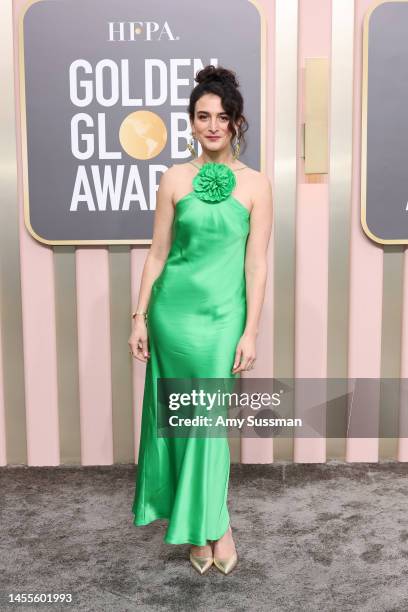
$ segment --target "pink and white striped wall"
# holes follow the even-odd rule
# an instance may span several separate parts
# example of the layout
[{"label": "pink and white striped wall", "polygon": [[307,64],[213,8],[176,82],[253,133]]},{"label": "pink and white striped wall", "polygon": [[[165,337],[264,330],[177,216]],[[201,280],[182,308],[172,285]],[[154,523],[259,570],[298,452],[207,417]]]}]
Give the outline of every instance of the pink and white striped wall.
[{"label": "pink and white striped wall", "polygon": [[[257,0],[266,23],[266,146],[265,169],[273,183],[274,225],[269,251],[269,277],[258,342],[257,366],[251,377],[407,377],[408,368],[408,266],[404,247],[374,244],[363,232],[359,221],[362,40],[363,19],[373,0]],[[17,23],[25,0],[6,0],[1,7],[2,52],[0,56],[3,83],[15,83],[3,99],[1,164],[2,188],[0,259],[0,464],[52,465],[129,463],[137,459],[145,365],[130,359],[127,343],[132,305],[136,305],[141,272],[147,249],[136,246],[49,247],[36,241],[26,230],[23,222],[19,106]],[[408,460],[408,440],[348,439],[262,439],[244,439],[231,441],[232,460],[252,463],[277,461],[322,462],[335,457],[349,461]],[[303,121],[304,65],[309,57],[328,57],[330,74],[329,174],[305,176],[300,150],[300,131]],[[380,397],[373,407],[372,418],[378,418]]]}]

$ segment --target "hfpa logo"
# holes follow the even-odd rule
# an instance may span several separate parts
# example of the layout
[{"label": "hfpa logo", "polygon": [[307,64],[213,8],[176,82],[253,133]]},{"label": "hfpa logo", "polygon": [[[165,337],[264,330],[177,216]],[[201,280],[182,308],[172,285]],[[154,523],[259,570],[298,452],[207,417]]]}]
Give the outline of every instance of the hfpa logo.
[{"label": "hfpa logo", "polygon": [[146,41],[159,41],[163,38],[174,41],[175,40],[179,40],[180,36],[173,36],[173,35],[167,21],[161,26],[157,22],[149,21],[135,21],[129,22],[108,22],[109,28],[109,36],[108,40],[113,42],[124,41],[134,41],[141,38]]}]

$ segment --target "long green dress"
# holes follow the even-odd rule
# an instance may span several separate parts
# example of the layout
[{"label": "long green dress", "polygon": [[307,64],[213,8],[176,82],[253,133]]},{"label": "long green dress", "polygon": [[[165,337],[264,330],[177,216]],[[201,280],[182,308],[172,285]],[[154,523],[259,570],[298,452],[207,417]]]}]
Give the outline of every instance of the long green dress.
[{"label": "long green dress", "polygon": [[163,542],[175,544],[188,543],[202,547],[208,539],[217,540],[226,532],[229,522],[227,499],[230,468],[228,437],[158,437],[156,421],[157,403],[156,378],[238,378],[239,374],[231,374],[236,347],[244,330],[246,319],[246,291],[244,265],[250,215],[249,210],[232,195],[236,180],[234,172],[225,164],[209,162],[201,166],[193,181],[193,190],[177,202],[175,210],[171,247],[163,270],[153,284],[148,308],[147,321],[150,355],[146,368],[141,431],[135,493],[132,508],[135,526],[145,525],[157,519],[169,520]]}]

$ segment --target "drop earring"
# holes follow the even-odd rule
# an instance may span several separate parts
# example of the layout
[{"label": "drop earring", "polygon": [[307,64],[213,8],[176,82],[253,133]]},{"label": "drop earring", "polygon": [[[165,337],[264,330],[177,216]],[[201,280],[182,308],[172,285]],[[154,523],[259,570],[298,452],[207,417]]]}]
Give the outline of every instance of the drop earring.
[{"label": "drop earring", "polygon": [[233,158],[234,160],[238,159],[240,151],[240,140],[241,139],[237,138],[233,147],[234,152],[233,153]]},{"label": "drop earring", "polygon": [[193,158],[197,157],[196,152],[194,146],[194,137],[192,133],[191,138],[191,139],[189,143],[187,143],[187,147],[189,150]]}]

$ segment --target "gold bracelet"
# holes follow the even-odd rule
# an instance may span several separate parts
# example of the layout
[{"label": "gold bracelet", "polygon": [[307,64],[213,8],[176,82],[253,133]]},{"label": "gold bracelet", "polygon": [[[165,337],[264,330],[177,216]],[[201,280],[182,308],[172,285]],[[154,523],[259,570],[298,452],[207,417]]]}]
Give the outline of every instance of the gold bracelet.
[{"label": "gold bracelet", "polygon": [[136,311],[132,313],[132,318],[133,320],[136,316],[137,315],[143,315],[146,320],[147,316],[147,312],[145,311]]}]

